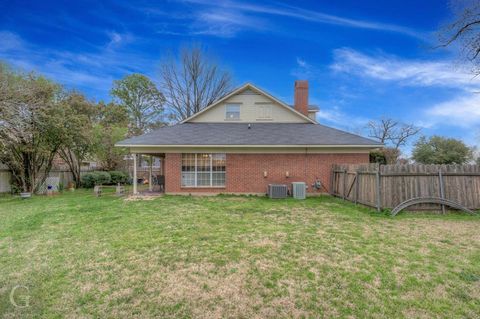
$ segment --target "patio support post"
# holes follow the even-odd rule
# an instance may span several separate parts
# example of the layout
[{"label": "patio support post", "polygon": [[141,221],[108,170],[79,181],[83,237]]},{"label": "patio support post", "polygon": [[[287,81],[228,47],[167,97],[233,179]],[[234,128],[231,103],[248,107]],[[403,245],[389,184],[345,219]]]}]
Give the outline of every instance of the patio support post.
[{"label": "patio support post", "polygon": [[137,189],[137,154],[134,153],[133,156],[133,167],[134,165],[133,174],[133,194],[136,195],[138,194]]},{"label": "patio support post", "polygon": [[153,167],[152,169],[153,163],[153,157],[154,156],[150,155],[150,159],[149,174],[149,191],[152,192],[153,190],[153,175],[152,171]]}]

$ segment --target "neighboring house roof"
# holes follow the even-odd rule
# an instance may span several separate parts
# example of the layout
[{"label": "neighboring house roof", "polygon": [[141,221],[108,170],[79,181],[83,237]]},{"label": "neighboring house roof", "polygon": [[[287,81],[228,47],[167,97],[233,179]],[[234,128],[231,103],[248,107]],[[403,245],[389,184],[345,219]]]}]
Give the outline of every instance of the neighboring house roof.
[{"label": "neighboring house roof", "polygon": [[198,116],[219,105],[231,97],[247,89],[250,89],[267,97],[279,104],[280,106],[285,108],[292,112],[298,116],[311,123],[317,123],[316,121],[301,113],[296,110],[292,107],[265,91],[265,90],[261,89],[250,83],[247,83],[235,89],[226,95],[200,111],[194,114],[188,118],[180,122],[181,124],[186,123],[190,121]]},{"label": "neighboring house roof", "polygon": [[243,123],[185,123],[172,126],[166,126],[141,136],[131,138],[120,142],[115,145],[128,147],[143,146],[257,146],[348,146],[379,147],[383,145],[376,141],[319,124],[285,123],[255,123],[251,124]]}]

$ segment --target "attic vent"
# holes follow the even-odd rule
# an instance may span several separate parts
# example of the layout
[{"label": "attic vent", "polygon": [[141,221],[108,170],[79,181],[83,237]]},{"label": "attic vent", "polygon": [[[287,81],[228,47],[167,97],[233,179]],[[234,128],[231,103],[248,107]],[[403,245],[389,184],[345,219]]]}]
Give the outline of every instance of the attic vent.
[{"label": "attic vent", "polygon": [[250,95],[257,95],[259,94],[250,89],[247,89],[243,91],[242,90],[241,94]]}]

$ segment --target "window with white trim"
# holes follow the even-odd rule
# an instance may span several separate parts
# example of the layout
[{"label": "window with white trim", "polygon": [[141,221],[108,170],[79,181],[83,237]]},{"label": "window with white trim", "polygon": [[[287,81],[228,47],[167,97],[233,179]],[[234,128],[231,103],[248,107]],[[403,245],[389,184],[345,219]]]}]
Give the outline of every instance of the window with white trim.
[{"label": "window with white trim", "polygon": [[240,118],[240,104],[226,104],[226,120],[239,120]]},{"label": "window with white trim", "polygon": [[181,183],[182,187],[225,187],[226,163],[226,155],[223,153],[199,153],[195,154],[185,153],[182,156],[182,178]]}]

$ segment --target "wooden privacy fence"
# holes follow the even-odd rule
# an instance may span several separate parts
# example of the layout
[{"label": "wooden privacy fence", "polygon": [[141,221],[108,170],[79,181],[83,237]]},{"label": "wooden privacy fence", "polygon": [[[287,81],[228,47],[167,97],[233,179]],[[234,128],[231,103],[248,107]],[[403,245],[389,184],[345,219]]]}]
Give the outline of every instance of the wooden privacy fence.
[{"label": "wooden privacy fence", "polygon": [[[50,171],[47,178],[59,178],[59,183],[66,187],[71,182],[73,182],[73,176],[70,171],[66,170],[60,170],[56,169]],[[5,166],[0,166],[0,193],[7,193],[11,191],[11,173]],[[137,169],[138,176],[148,176],[149,172],[149,168],[142,167]],[[79,176],[82,176],[90,172],[94,171],[94,169],[82,169]],[[154,167],[153,171],[154,175],[158,175],[160,171],[159,167]]]},{"label": "wooden privacy fence", "polygon": [[[376,208],[380,210],[384,208],[392,208],[409,199],[421,197],[436,197],[451,200],[471,209],[480,209],[480,165],[427,165],[419,164],[397,165],[359,164],[333,164],[330,189],[331,194],[353,202]],[[411,207],[412,210],[438,210],[440,205],[432,204],[420,204]],[[441,205],[442,211],[446,208]]]},{"label": "wooden privacy fence", "polygon": [[0,168],[0,193],[6,193],[11,191],[11,187],[10,183],[11,179],[11,174],[9,170],[3,169]]}]

